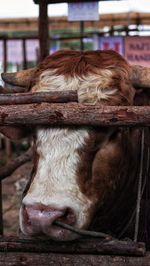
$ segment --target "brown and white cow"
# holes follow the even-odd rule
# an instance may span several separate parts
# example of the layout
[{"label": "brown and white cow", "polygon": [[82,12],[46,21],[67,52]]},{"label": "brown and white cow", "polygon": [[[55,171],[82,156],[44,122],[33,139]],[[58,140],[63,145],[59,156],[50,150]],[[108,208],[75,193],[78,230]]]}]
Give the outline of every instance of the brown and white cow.
[{"label": "brown and white cow", "polygon": [[[20,226],[21,230],[25,235],[32,236],[47,236],[56,240],[72,240],[78,237],[76,234],[54,225],[54,221],[60,220],[77,228],[82,229],[99,229],[116,233],[127,223],[135,208],[135,201],[137,188],[138,170],[140,154],[140,141],[141,132],[139,129],[125,128],[119,128],[77,127],[72,128],[66,127],[49,127],[39,126],[34,128],[32,133],[34,138],[34,165],[31,179],[25,191],[20,210]],[[113,51],[88,51],[84,52],[67,50],[69,51],[59,51],[47,57],[37,68],[11,74],[5,72],[2,76],[4,81],[15,86],[21,86],[34,92],[38,91],[77,90],[78,94],[79,102],[88,104],[109,105],[134,105],[136,92],[135,87],[140,86],[146,88],[149,84],[150,78],[150,69],[139,66],[132,66],[121,56]],[[27,128],[1,127],[0,131],[8,137],[16,139],[24,136],[29,133]]]}]

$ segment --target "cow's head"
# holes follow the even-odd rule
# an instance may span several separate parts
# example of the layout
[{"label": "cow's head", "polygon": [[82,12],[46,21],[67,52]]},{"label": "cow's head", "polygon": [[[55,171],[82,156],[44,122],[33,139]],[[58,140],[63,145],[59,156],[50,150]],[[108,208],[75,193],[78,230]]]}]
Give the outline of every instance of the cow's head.
[{"label": "cow's head", "polygon": [[[54,221],[59,220],[76,227],[82,229],[88,228],[92,222],[94,214],[109,202],[115,198],[115,194],[121,184],[120,180],[124,178],[122,184],[126,183],[125,178],[130,168],[132,177],[134,170],[132,163],[137,164],[137,148],[136,143],[132,144],[132,134],[137,135],[128,129],[116,128],[102,128],[82,127],[78,128],[58,127],[45,127],[41,126],[33,129],[34,143],[33,147],[34,165],[31,179],[25,191],[20,212],[20,224],[21,230],[25,235],[34,236],[38,236],[45,235],[57,240],[71,240],[77,238],[77,235],[69,231],[54,225]],[[149,80],[144,76],[148,70],[139,66],[131,67],[120,55],[113,51],[92,51],[88,52],[70,51],[59,51],[48,57],[34,70],[29,70],[13,74],[3,74],[3,78],[7,83],[27,88],[33,91],[72,90],[78,90],[79,101],[83,103],[106,105],[130,105],[134,104],[135,89],[133,85],[148,86]],[[22,137],[28,133],[28,129],[9,127],[1,127],[0,131],[9,137],[16,139]]]}]

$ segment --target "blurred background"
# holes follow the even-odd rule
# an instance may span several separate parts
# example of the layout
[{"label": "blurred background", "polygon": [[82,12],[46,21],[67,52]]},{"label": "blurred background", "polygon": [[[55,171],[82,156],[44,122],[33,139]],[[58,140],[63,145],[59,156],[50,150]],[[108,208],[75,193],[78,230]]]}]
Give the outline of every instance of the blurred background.
[{"label": "blurred background", "polygon": [[113,49],[125,56],[130,63],[135,63],[149,65],[150,61],[150,1],[144,0],[140,1],[136,0],[100,1],[76,1],[69,3],[73,1],[37,0],[28,0],[24,1],[16,0],[6,0],[1,2],[0,17],[0,72],[7,71],[14,71],[31,67],[35,65],[48,54],[61,49],[95,50],[96,49]]}]

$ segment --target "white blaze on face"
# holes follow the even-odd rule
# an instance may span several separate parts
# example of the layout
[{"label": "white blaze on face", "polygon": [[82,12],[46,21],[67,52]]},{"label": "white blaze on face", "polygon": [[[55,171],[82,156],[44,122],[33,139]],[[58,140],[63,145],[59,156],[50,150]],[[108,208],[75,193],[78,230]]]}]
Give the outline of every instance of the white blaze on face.
[{"label": "white blaze on face", "polygon": [[49,206],[55,207],[60,209],[65,206],[73,209],[77,218],[76,225],[79,229],[86,224],[88,219],[89,213],[89,209],[92,205],[92,203],[85,195],[81,193],[77,179],[77,170],[80,159],[78,151],[84,144],[89,135],[87,129],[80,129],[76,130],[65,128],[61,129],[57,128],[50,129],[38,129],[37,132],[37,142],[36,140],[37,151],[39,155],[39,160],[36,174],[27,194],[23,200],[23,203],[27,205],[31,205],[36,203],[40,203]]}]

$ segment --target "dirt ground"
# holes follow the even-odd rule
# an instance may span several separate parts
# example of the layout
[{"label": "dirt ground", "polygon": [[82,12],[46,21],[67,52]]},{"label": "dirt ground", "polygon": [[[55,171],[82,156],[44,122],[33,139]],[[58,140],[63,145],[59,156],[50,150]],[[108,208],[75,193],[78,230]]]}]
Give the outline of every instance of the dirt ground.
[{"label": "dirt ground", "polygon": [[6,178],[2,183],[3,206],[3,214],[4,234],[7,235],[14,235],[18,234],[19,226],[19,217],[18,219],[19,213],[20,203],[21,199],[22,191],[30,175],[31,170],[32,166],[32,163],[26,163],[16,170],[11,176]]}]

